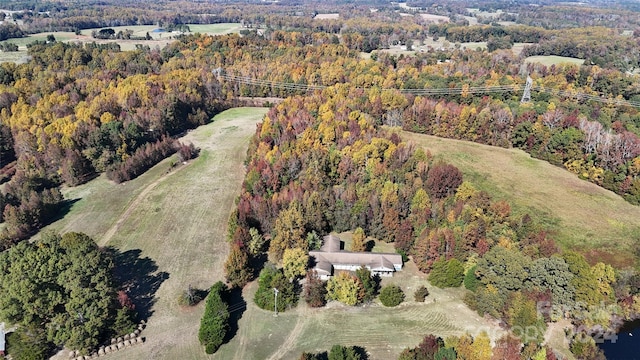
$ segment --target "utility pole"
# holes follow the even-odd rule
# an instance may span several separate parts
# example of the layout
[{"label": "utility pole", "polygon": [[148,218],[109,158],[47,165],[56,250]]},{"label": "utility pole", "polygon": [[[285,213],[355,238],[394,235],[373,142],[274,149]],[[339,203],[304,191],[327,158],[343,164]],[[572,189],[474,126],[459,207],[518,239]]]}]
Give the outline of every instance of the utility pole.
[{"label": "utility pole", "polygon": [[279,292],[277,288],[273,288],[274,292],[275,299],[274,306],[274,317],[277,317],[278,315],[277,304],[277,300],[278,294]]}]

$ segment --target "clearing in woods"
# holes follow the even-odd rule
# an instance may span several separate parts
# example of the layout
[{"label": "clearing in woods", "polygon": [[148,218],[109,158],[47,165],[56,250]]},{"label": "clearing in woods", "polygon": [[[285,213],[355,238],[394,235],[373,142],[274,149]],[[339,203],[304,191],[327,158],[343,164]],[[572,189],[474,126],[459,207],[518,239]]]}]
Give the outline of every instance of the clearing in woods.
[{"label": "clearing in woods", "polygon": [[529,213],[533,219],[543,225],[560,246],[580,251],[592,262],[603,261],[619,267],[634,265],[636,253],[640,239],[640,207],[632,205],[614,193],[581,179],[564,169],[533,158],[522,150],[498,148],[471,142],[441,138],[407,132],[402,132],[403,139],[410,140],[430,151],[437,158],[455,165],[463,172],[465,179],[470,181],[478,188],[486,191],[496,199],[504,199],[510,203],[514,212],[520,214]]},{"label": "clearing in woods", "polygon": [[585,61],[584,59],[580,59],[576,58],[551,55],[549,56],[531,56],[526,58],[525,61],[527,63],[531,63],[536,62],[546,66],[556,65],[564,63],[572,64],[577,65],[582,65]]}]

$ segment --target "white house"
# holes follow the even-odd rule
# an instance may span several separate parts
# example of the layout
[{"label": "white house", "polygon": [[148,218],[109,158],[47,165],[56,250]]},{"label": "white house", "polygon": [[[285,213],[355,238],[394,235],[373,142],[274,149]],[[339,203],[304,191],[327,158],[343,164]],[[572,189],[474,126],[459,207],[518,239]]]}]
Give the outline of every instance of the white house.
[{"label": "white house", "polygon": [[324,242],[320,250],[309,251],[309,255],[315,260],[315,265],[314,269],[322,280],[326,280],[332,276],[335,270],[341,270],[354,271],[364,266],[370,270],[372,275],[389,276],[393,276],[394,271],[400,271],[403,266],[402,255],[391,253],[353,252],[341,250],[341,242],[340,238],[334,235],[328,235],[323,238]]}]

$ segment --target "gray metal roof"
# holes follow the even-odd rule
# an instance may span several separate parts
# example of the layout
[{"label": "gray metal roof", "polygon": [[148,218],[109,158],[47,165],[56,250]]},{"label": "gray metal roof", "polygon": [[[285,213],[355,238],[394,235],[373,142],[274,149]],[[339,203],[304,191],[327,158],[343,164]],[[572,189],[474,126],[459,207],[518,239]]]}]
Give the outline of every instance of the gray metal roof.
[{"label": "gray metal roof", "polygon": [[370,267],[370,268],[394,270],[394,265],[402,266],[402,256],[398,254],[388,253],[355,252],[342,251],[334,252],[310,251],[308,255],[315,257],[318,264],[326,262],[336,265],[364,265]]}]

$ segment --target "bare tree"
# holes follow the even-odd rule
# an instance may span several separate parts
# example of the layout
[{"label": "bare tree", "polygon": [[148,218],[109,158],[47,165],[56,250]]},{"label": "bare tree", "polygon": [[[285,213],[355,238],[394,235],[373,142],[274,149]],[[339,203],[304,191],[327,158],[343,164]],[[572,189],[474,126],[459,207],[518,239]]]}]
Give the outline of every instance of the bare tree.
[{"label": "bare tree", "polygon": [[582,118],[579,123],[579,129],[583,132],[585,136],[583,144],[583,148],[585,153],[589,154],[594,153],[602,141],[604,131],[603,130],[603,126],[598,122],[592,121]]}]

